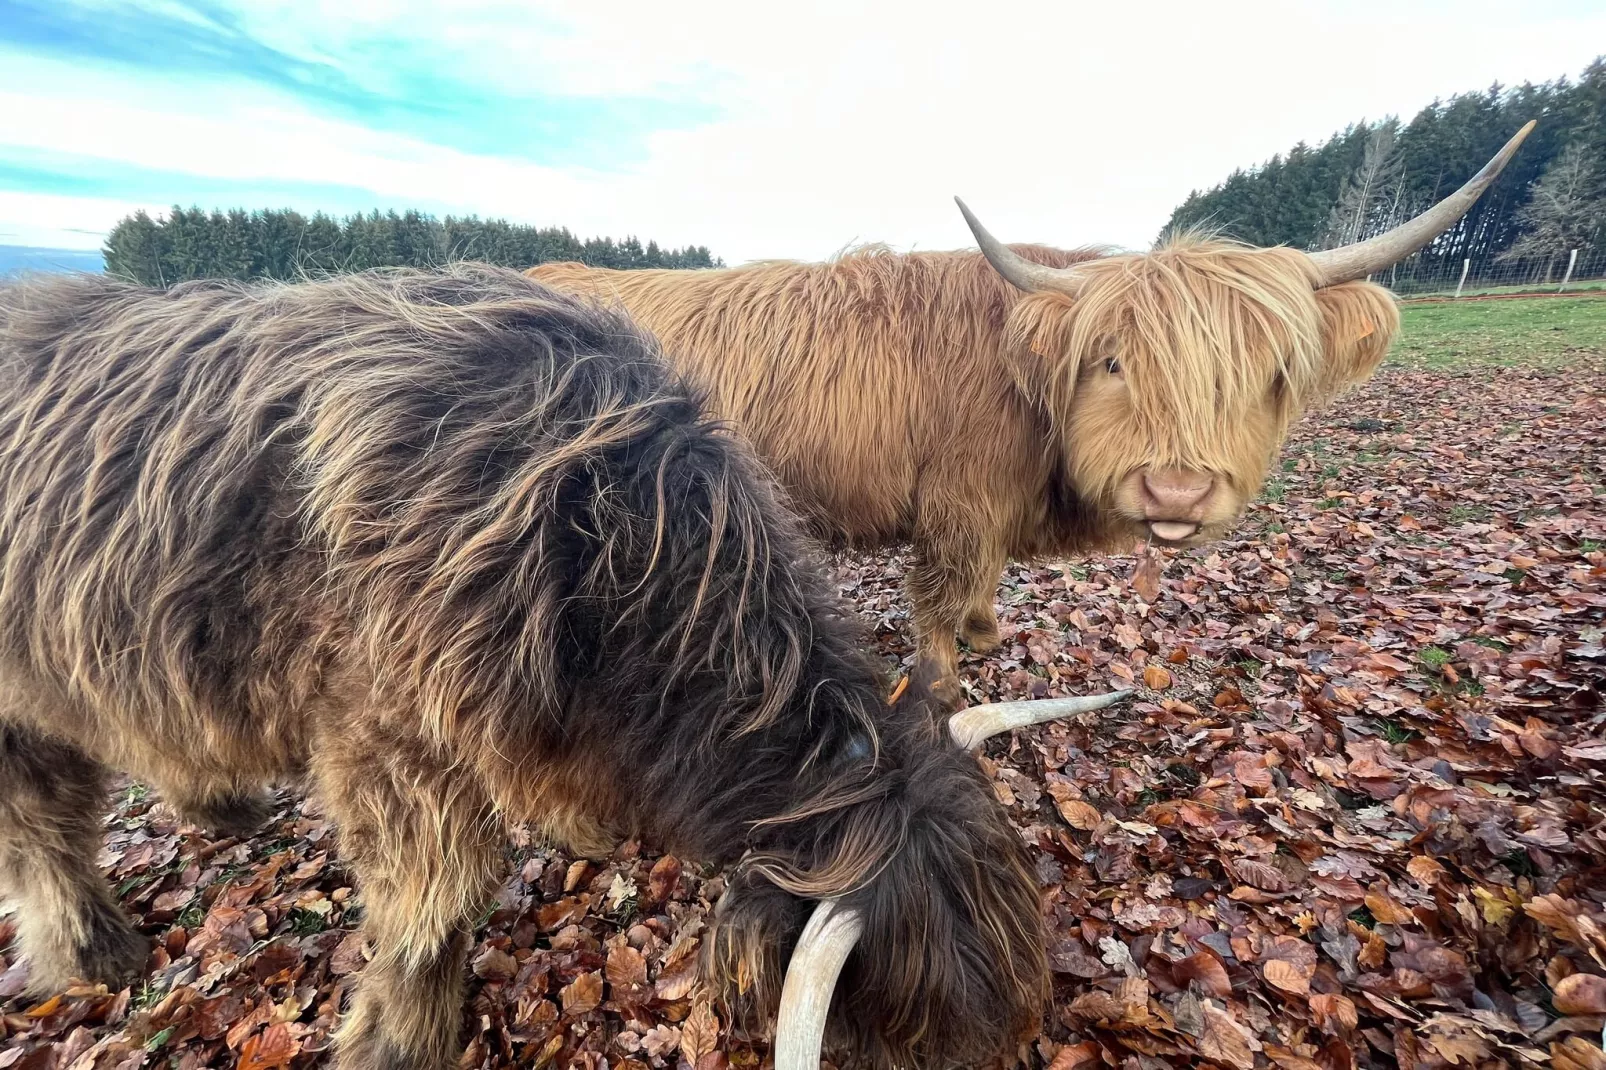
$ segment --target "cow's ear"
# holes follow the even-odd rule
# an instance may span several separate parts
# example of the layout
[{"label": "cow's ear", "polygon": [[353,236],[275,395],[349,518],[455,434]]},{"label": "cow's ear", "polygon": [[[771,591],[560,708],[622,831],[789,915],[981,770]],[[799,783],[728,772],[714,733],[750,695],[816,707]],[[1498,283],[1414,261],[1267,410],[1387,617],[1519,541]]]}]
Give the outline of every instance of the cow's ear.
[{"label": "cow's ear", "polygon": [[1079,357],[1073,352],[1074,298],[1058,293],[1040,292],[1022,297],[1010,314],[1006,341],[1006,360],[1020,390],[1034,403],[1052,412],[1063,412],[1078,379]]},{"label": "cow's ear", "polygon": [[1400,320],[1397,302],[1389,291],[1372,283],[1352,282],[1319,289],[1314,293],[1322,316],[1323,359],[1316,386],[1318,395],[1329,397],[1366,379],[1376,369],[1399,332]]}]

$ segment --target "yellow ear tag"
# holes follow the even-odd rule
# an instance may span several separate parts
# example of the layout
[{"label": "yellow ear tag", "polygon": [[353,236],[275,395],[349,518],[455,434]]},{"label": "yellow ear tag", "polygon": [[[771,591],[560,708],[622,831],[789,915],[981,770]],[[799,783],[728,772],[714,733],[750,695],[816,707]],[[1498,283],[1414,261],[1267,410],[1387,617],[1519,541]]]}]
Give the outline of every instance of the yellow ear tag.
[{"label": "yellow ear tag", "polygon": [[1375,325],[1370,322],[1366,322],[1364,329],[1357,338],[1356,341],[1364,340],[1375,332]]}]

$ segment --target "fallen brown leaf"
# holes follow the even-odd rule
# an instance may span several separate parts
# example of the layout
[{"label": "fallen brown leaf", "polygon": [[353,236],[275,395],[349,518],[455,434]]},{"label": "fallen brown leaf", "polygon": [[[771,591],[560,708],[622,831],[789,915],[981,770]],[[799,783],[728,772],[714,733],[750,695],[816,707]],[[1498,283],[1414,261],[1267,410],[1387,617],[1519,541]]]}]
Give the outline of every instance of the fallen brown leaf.
[{"label": "fallen brown leaf", "polygon": [[565,1015],[582,1015],[595,1009],[600,1005],[603,995],[603,978],[601,972],[591,971],[580,975],[571,983],[560,990],[560,998]]},{"label": "fallen brown leaf", "polygon": [[1606,977],[1593,974],[1575,973],[1560,980],[1553,993],[1553,1004],[1557,1011],[1565,1015],[1591,1015],[1606,1014]]}]

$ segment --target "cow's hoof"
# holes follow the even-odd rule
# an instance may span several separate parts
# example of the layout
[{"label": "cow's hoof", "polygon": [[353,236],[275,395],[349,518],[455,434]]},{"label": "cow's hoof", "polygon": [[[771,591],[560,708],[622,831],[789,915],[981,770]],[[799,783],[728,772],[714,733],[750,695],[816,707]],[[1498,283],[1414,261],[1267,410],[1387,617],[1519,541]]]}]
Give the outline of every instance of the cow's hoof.
[{"label": "cow's hoof", "polygon": [[259,831],[267,822],[276,808],[273,797],[263,794],[221,796],[200,802],[185,804],[178,808],[185,821],[204,829],[216,836],[245,838]]},{"label": "cow's hoof", "polygon": [[966,699],[957,675],[939,677],[929,687],[930,695],[949,710],[956,712],[966,707]]},{"label": "cow's hoof", "polygon": [[973,652],[984,653],[993,650],[1001,644],[1000,626],[996,612],[990,607],[978,609],[966,616],[960,628],[960,635]]},{"label": "cow's hoof", "polygon": [[19,942],[29,970],[27,989],[31,995],[46,996],[61,992],[76,982],[103,983],[113,992],[129,986],[143,976],[151,946],[115,904],[95,903],[90,906],[84,943],[63,951],[53,936],[64,935],[41,933],[24,926],[19,933]]},{"label": "cow's hoof", "polygon": [[985,654],[997,649],[1001,644],[1001,637],[996,621],[984,630],[967,630],[963,635],[963,639],[974,653]]}]

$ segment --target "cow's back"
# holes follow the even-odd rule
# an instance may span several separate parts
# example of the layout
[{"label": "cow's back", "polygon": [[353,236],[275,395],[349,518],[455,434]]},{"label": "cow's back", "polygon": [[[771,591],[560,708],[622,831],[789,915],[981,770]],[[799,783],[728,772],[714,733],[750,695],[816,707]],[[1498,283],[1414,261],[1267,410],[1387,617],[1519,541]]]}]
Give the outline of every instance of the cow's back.
[{"label": "cow's back", "polygon": [[670,360],[709,393],[715,410],[745,433],[788,491],[794,505],[821,533],[858,545],[878,545],[909,538],[924,497],[936,486],[1010,495],[1042,465],[1038,427],[1014,388],[1002,356],[1004,322],[1015,296],[975,253],[893,254],[871,249],[822,264],[767,262],[734,269],[617,271],[566,264],[541,265],[528,273],[551,285],[619,304],[659,338]]}]

